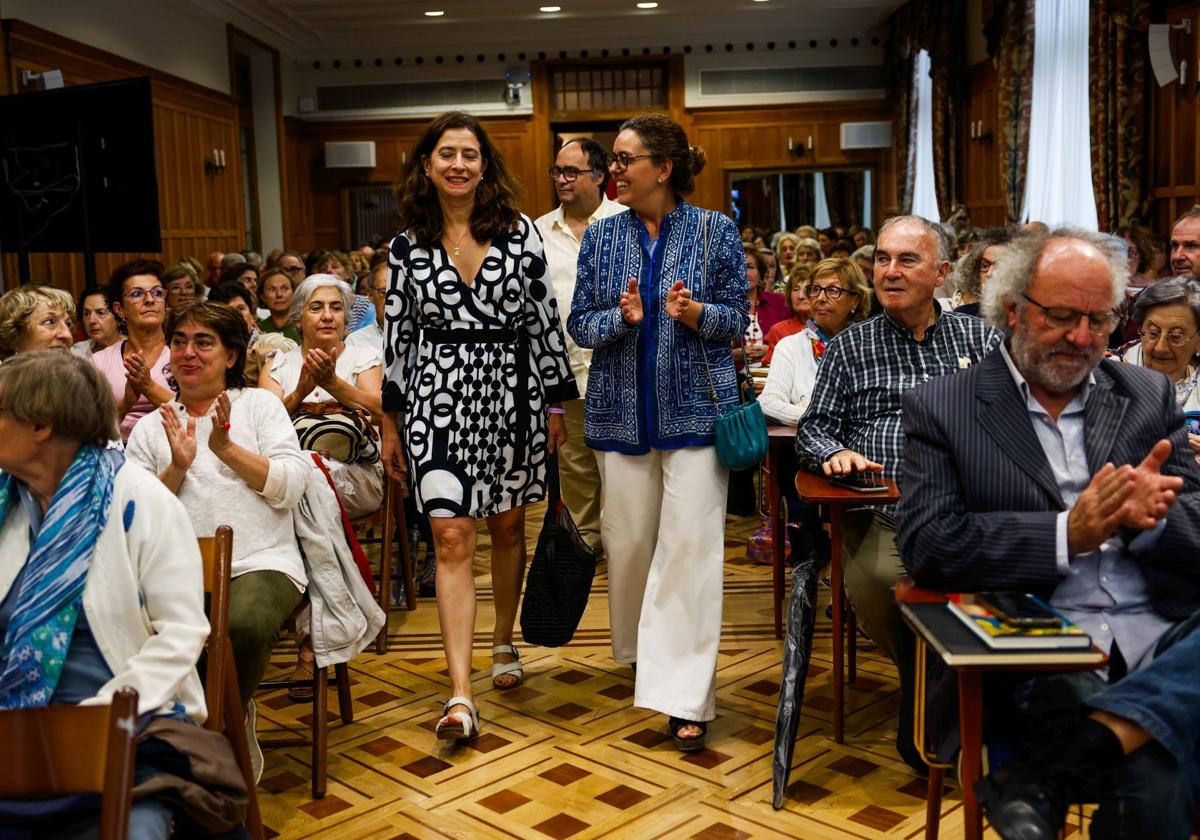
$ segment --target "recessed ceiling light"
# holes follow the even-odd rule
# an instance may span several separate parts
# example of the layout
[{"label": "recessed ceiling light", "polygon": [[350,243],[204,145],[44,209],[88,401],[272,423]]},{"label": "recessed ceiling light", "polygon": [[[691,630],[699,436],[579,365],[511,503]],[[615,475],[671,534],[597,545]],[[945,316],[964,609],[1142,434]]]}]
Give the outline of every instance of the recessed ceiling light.
[{"label": "recessed ceiling light", "polygon": [[561,6],[543,6],[539,7],[539,11],[545,13],[553,13],[561,11]]},{"label": "recessed ceiling light", "polygon": [[441,10],[433,10],[424,12],[425,16],[434,17],[444,16],[445,12]]},{"label": "recessed ceiling light", "polygon": [[640,9],[653,9],[658,7],[658,2],[639,2],[635,5]]}]

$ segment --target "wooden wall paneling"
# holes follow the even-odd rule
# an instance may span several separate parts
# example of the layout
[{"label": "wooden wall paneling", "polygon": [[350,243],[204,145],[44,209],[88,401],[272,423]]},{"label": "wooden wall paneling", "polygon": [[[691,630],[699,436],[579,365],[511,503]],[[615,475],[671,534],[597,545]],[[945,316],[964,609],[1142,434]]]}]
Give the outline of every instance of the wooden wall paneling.
[{"label": "wooden wall paneling", "polygon": [[[189,254],[203,260],[210,249],[231,250],[240,246],[239,215],[241,211],[239,166],[236,152],[235,107],[231,97],[19,21],[4,21],[4,35],[8,45],[10,83],[14,82],[23,68],[38,72],[52,68],[61,69],[68,86],[139,76],[150,76],[159,190],[158,198],[163,251],[156,254],[97,254],[97,278],[102,282],[116,265],[136,256],[154,257],[169,262]],[[81,256],[74,254],[31,254],[32,278],[78,293],[85,282]],[[214,147],[226,149],[227,170],[217,175],[205,175],[204,161]],[[4,254],[5,282],[10,287],[18,283],[15,255]]]},{"label": "wooden wall paneling", "polygon": [[[841,167],[857,164],[873,168],[873,205],[876,221],[895,212],[891,198],[894,194],[896,159],[891,149],[877,150],[842,151],[840,145],[840,123],[850,121],[892,120],[891,108],[884,102],[824,103],[808,105],[706,109],[693,109],[689,114],[694,136],[707,153],[707,167],[698,180],[692,202],[713,209],[728,210],[724,184],[728,173],[747,169],[780,168],[813,169],[824,165]],[[788,148],[788,138],[805,150],[800,155]],[[813,150],[807,148],[810,134],[813,138]]]}]

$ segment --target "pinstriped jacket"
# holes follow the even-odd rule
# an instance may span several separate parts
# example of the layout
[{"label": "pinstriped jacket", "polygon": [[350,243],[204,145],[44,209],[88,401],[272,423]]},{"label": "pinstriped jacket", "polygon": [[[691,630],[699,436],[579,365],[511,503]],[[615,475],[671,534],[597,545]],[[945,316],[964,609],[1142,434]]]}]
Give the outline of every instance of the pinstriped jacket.
[{"label": "pinstriped jacket", "polygon": [[[651,259],[646,228],[632,211],[593,222],[584,235],[579,256],[576,288],[566,329],[579,346],[593,349],[585,406],[585,442],[593,449],[636,455],[650,451],[713,445],[717,405],[723,413],[739,404],[730,343],[743,334],[749,320],[744,251],[734,222],[724,214],[701,209],[682,201],[662,222],[656,256]],[[695,300],[704,304],[698,332],[671,318],[664,308],[668,288],[677,280],[683,280]],[[620,297],[633,277],[638,279],[645,317],[637,327],[625,323],[619,308]],[[712,401],[706,357],[718,403]]]},{"label": "pinstriped jacket", "polygon": [[[1049,597],[1060,578],[1056,562],[1056,516],[1066,508],[1024,402],[1002,355],[996,351],[969,370],[918,386],[903,397],[905,452],[897,540],[904,565],[920,585],[944,591],[1023,590]],[[1158,373],[1105,358],[1094,371],[1095,382],[1084,408],[1088,470],[1094,475],[1106,462],[1137,465],[1159,439],[1170,438],[1174,448],[1162,472],[1183,477],[1184,486],[1154,547],[1137,556],[1155,610],[1169,620],[1181,620],[1200,606],[1200,472],[1187,444],[1186,430],[1168,379]]]}]

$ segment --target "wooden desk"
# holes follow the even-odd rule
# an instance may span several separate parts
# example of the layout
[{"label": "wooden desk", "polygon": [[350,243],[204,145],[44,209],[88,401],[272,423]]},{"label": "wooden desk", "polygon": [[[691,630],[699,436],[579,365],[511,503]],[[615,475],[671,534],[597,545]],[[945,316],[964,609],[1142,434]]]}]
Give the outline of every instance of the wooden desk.
[{"label": "wooden desk", "polygon": [[770,531],[772,538],[773,616],[775,639],[782,639],[782,606],[785,599],[784,582],[784,546],[786,538],[786,518],[783,508],[779,480],[792,481],[791,476],[781,476],[777,475],[781,451],[793,446],[797,429],[796,425],[784,426],[769,426],[768,431],[769,441],[764,470],[764,479]]},{"label": "wooden desk", "polygon": [[[1093,646],[1087,650],[995,651],[989,648],[950,612],[943,597],[914,588],[906,592],[898,586],[897,597],[902,616],[916,634],[918,643],[930,647],[957,674],[959,693],[959,718],[961,749],[961,778],[965,840],[979,840],[982,836],[982,813],[974,787],[981,775],[982,720],[982,678],[985,671],[1045,671],[1058,672],[1094,670],[1107,662],[1107,655]],[[942,771],[938,769],[936,783],[940,793]],[[934,784],[935,773],[931,771],[931,790]]]},{"label": "wooden desk", "polygon": [[843,681],[847,634],[850,654],[850,677],[853,682],[856,622],[846,622],[842,558],[842,514],[846,509],[866,506],[894,504],[900,500],[900,493],[893,480],[883,479],[888,489],[885,493],[862,493],[838,487],[827,481],[823,476],[802,469],[796,474],[795,485],[802,500],[811,503],[828,505],[830,515],[832,612],[833,628],[832,638],[833,654],[834,734],[836,743],[842,743],[844,731],[844,694]]}]

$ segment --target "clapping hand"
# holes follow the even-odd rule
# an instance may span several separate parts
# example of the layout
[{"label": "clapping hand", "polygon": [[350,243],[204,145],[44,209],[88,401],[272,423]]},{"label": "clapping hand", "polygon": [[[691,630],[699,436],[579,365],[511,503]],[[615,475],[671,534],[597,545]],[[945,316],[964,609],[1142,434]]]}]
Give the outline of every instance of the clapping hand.
[{"label": "clapping hand", "polygon": [[685,288],[683,280],[677,280],[668,290],[665,306],[667,314],[674,319],[678,319],[684,316],[690,306],[692,295],[692,290]]},{"label": "clapping hand", "polygon": [[622,316],[626,322],[632,326],[638,325],[643,319],[643,308],[642,299],[638,287],[638,282],[636,278],[630,278],[626,292],[622,293],[620,297],[620,308]]},{"label": "clapping hand", "polygon": [[316,382],[311,369],[307,362],[302,364],[297,385],[294,391],[299,397],[298,402],[303,402],[306,397],[316,388]]},{"label": "clapping hand", "polygon": [[223,391],[216,398],[215,411],[208,443],[210,448],[218,457],[231,446],[232,442],[228,434],[231,427],[230,417],[231,413],[231,404],[227,392]]},{"label": "clapping hand", "polygon": [[336,361],[340,354],[338,349],[328,352],[315,347],[306,354],[304,365],[309,368],[310,373],[316,385],[327,388],[334,383],[337,377],[336,372]]},{"label": "clapping hand", "polygon": [[149,368],[140,352],[133,351],[124,360],[126,376],[127,389],[131,389],[138,394],[143,395],[152,385]]},{"label": "clapping hand", "polygon": [[196,437],[196,419],[189,416],[185,427],[177,414],[178,410],[175,403],[167,403],[159,408],[172,457],[172,466],[182,472],[189,469],[195,458],[197,450]]},{"label": "clapping hand", "polygon": [[1121,525],[1136,529],[1149,529],[1155,527],[1174,504],[1178,493],[1183,487],[1183,478],[1176,476],[1163,475],[1161,471],[1171,454],[1172,448],[1170,441],[1164,439],[1157,442],[1144,459],[1133,470],[1134,489],[1123,507]]}]

